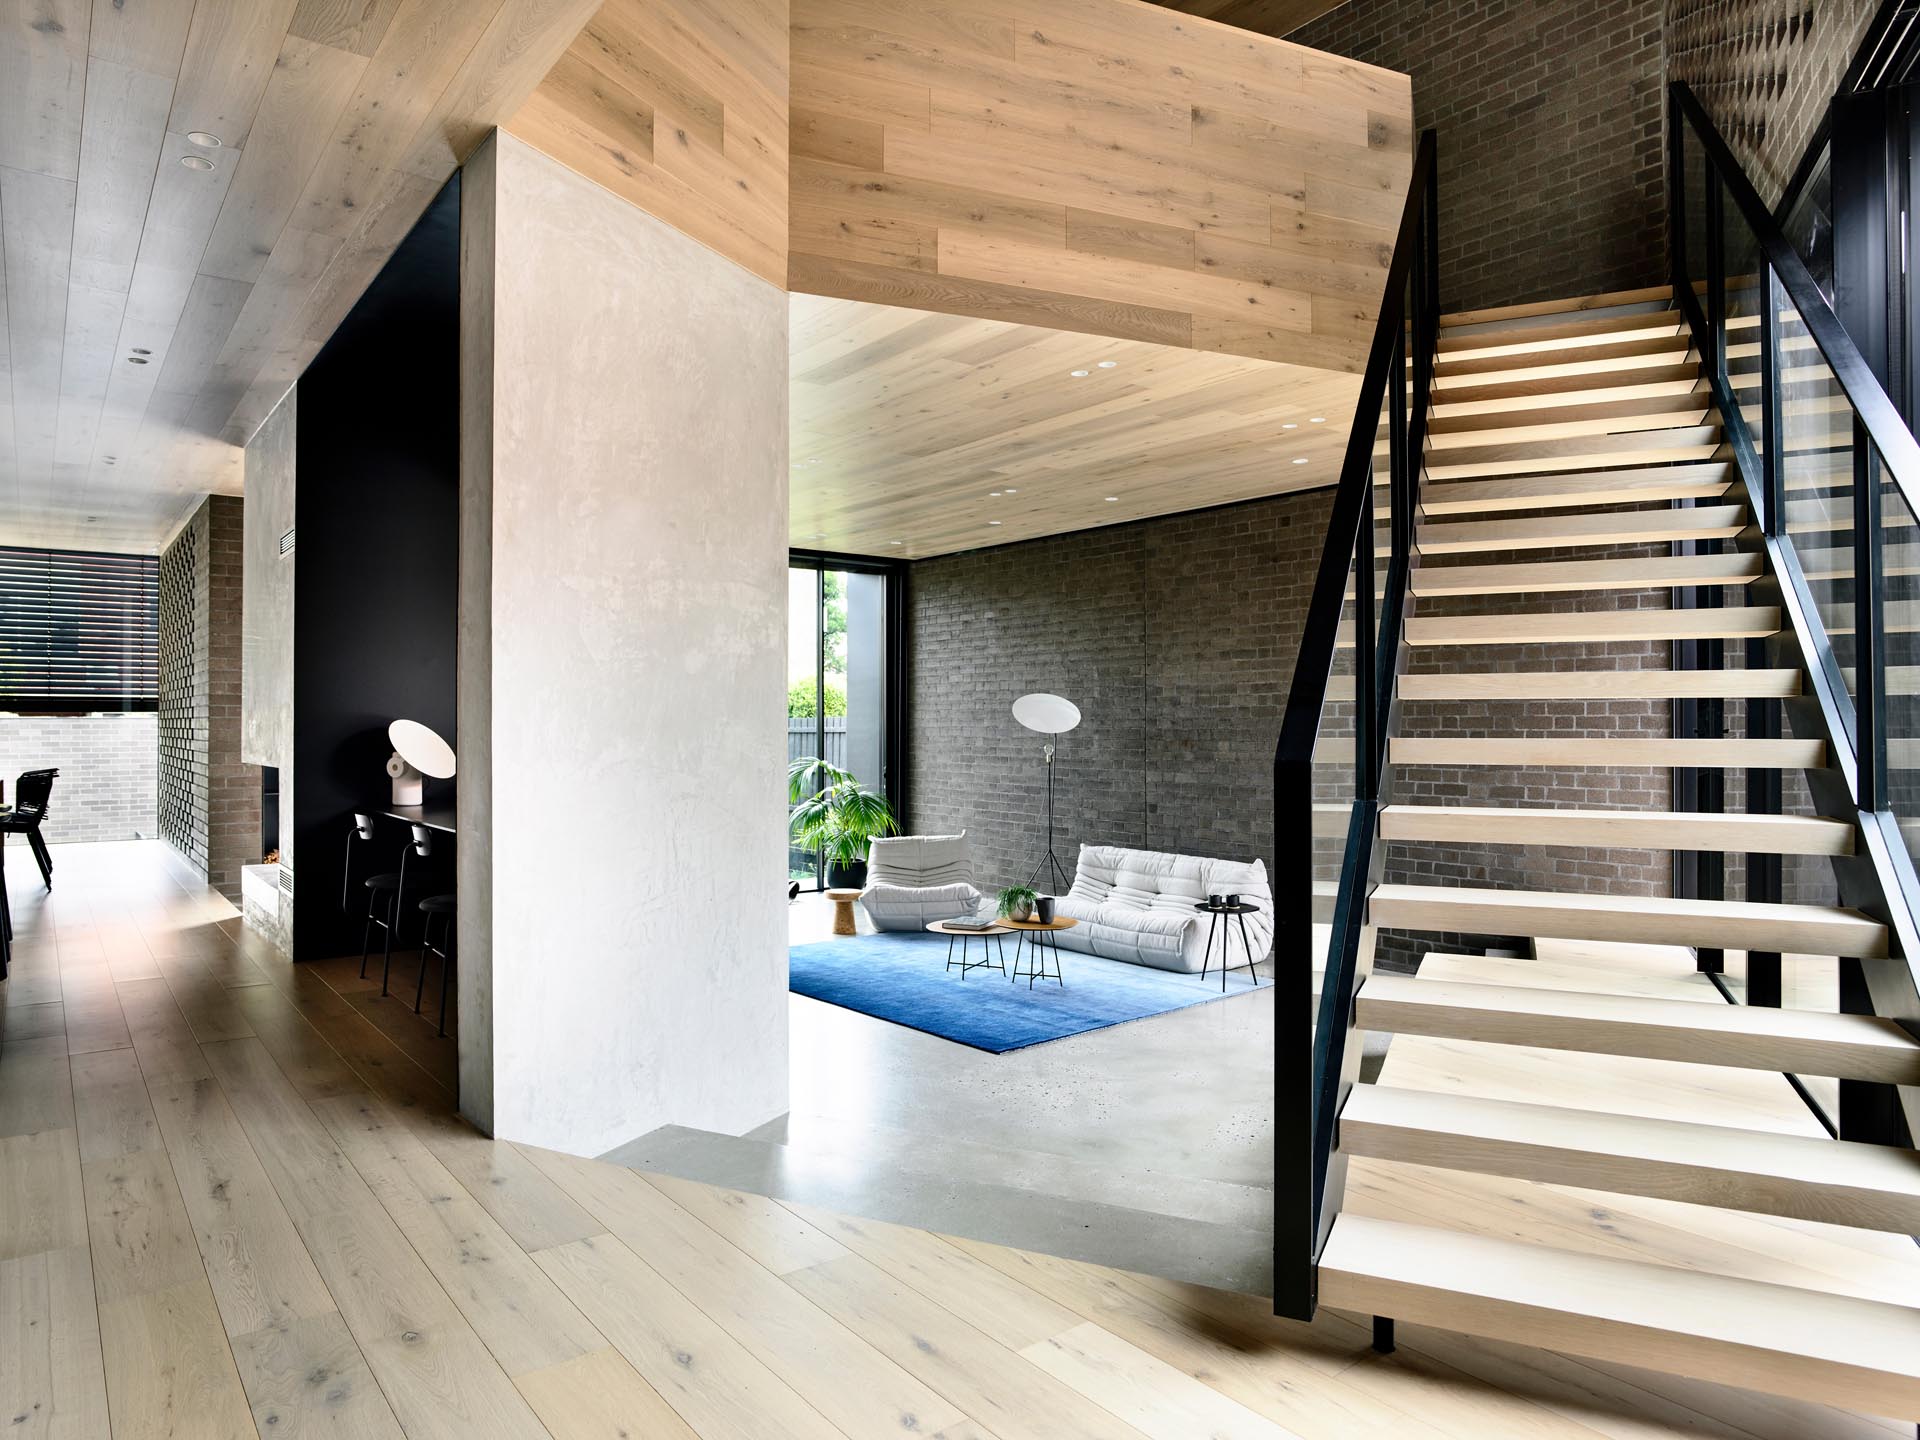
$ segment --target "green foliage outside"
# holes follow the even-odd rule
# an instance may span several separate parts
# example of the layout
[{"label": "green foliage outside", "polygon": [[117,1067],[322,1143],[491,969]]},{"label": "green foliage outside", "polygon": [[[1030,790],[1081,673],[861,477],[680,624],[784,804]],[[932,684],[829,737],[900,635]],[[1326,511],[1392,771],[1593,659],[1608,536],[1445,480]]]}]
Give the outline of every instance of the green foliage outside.
[{"label": "green foliage outside", "polygon": [[[816,718],[816,687],[812,678],[804,677],[791,682],[788,698],[788,713],[790,718]],[[827,717],[844,717],[847,713],[845,688],[830,681],[823,687]]]}]

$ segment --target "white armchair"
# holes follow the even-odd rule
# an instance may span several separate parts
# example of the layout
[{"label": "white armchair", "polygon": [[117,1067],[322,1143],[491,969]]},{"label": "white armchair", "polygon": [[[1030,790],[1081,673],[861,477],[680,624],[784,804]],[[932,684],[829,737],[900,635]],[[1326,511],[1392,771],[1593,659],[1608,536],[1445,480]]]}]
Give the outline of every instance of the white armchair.
[{"label": "white armchair", "polygon": [[877,930],[918,930],[933,922],[976,914],[983,897],[975,884],[965,831],[951,836],[900,836],[872,840],[868,860],[868,884],[860,900]]}]

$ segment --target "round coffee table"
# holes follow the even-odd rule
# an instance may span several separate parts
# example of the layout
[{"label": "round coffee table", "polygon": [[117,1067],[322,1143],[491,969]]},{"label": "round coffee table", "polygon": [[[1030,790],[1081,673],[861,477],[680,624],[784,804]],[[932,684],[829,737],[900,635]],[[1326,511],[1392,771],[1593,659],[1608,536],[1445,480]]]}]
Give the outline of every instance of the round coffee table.
[{"label": "round coffee table", "polygon": [[[1042,922],[1037,919],[1021,921],[1003,917],[999,923],[1017,932],[1015,967],[1010,979],[1028,978],[1030,991],[1036,978],[1052,978],[1064,988],[1056,935],[1061,931],[1075,927],[1079,923],[1075,918],[1057,917],[1053,922]],[[1020,961],[1023,947],[1028,956],[1028,968],[1022,972]],[[1051,952],[1053,962],[1051,975],[1047,972],[1046,959]]]},{"label": "round coffee table", "polygon": [[856,920],[853,905],[863,892],[853,889],[829,889],[824,892],[827,899],[834,903],[835,911],[832,933],[839,935],[853,935],[857,933]]},{"label": "round coffee table", "polygon": [[[1002,973],[1006,973],[1003,948],[998,939],[1010,932],[1008,922],[998,922],[986,928],[956,927],[951,922],[943,920],[928,923],[925,928],[930,933],[946,935],[949,939],[949,946],[946,970],[951,971],[954,966],[953,942],[957,937],[960,942],[960,972],[963,980],[970,969],[988,967],[997,964]],[[968,941],[978,937],[982,943],[982,958],[978,961],[968,960]],[[995,942],[991,947],[987,943],[990,938]]]},{"label": "round coffee table", "polygon": [[1245,916],[1259,911],[1259,906],[1244,902],[1234,905],[1216,905],[1203,901],[1195,904],[1194,909],[1211,917],[1203,958],[1202,981],[1208,972],[1215,931],[1219,932],[1222,956],[1221,989],[1226,991],[1230,957],[1231,923],[1236,916],[1247,957],[1246,965],[1251,983],[1257,987],[1260,983],[1255,966],[1255,959],[1245,925]]}]

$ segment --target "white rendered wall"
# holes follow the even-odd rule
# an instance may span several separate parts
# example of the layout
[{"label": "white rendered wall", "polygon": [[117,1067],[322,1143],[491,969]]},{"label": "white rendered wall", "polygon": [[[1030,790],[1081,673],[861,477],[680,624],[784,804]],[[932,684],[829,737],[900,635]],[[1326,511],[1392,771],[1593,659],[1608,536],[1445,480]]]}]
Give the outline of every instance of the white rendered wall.
[{"label": "white rendered wall", "polygon": [[787,410],[785,293],[504,133],[469,163],[463,182],[463,468],[460,759],[462,1108],[500,1136],[593,1155],[667,1122],[739,1133],[786,1110],[787,1031],[784,802]]}]

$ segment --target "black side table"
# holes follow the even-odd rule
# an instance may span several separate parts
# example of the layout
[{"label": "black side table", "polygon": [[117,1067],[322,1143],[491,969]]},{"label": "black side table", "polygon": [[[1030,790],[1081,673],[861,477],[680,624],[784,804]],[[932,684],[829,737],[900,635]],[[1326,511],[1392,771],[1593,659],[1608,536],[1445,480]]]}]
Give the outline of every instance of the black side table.
[{"label": "black side table", "polygon": [[1236,916],[1247,957],[1246,965],[1252,985],[1259,986],[1254,954],[1245,925],[1245,916],[1260,911],[1258,906],[1244,902],[1234,905],[1215,905],[1205,901],[1196,903],[1194,909],[1211,917],[1203,959],[1202,980],[1208,972],[1215,933],[1219,934],[1222,957],[1221,985],[1223,994],[1227,987],[1227,978],[1230,965],[1230,947],[1231,925]]}]

